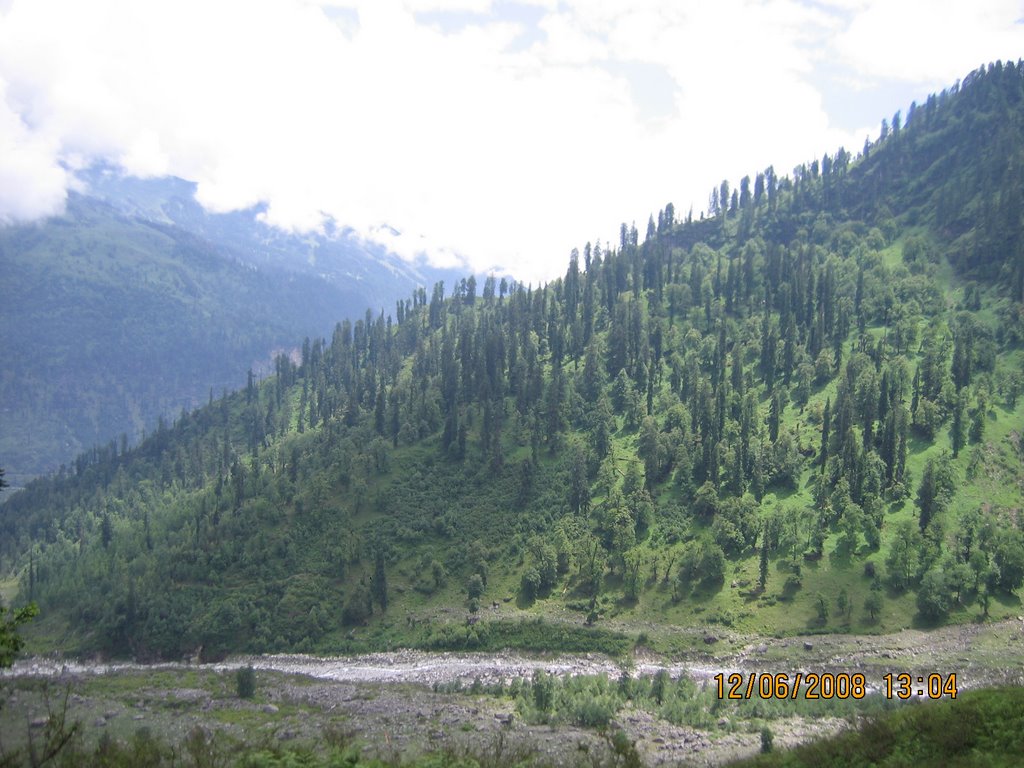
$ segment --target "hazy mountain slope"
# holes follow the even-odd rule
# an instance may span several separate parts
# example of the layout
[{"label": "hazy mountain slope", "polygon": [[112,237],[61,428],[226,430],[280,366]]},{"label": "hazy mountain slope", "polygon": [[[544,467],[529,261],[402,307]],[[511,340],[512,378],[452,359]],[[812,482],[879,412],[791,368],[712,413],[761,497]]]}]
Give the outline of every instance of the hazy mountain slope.
[{"label": "hazy mountain slope", "polygon": [[[1018,64],[979,71],[855,158],[843,151],[778,178],[771,169],[715,193],[719,204],[701,221],[676,222],[670,207],[652,218],[644,239],[624,225],[617,249],[586,247],[571,259],[565,277],[537,291],[493,282],[416,292],[391,318],[371,317],[340,325],[330,339],[305,345],[298,365],[280,357],[274,377],[186,415],[127,454],[109,448],[81,458],[71,476],[34,482],[0,509],[0,563],[18,573],[23,597],[39,599],[51,644],[147,656],[294,649],[346,650],[404,644],[434,648],[531,647],[622,649],[621,628],[643,626],[646,642],[668,651],[684,640],[672,627],[720,625],[752,632],[875,631],[1018,614],[1024,575],[1024,451],[1021,447],[1024,317],[1020,294],[1022,203],[1013,174],[974,171],[992,145],[973,146],[984,125],[1015,125],[1020,119],[1024,67]],[[1001,151],[1012,167],[1024,154],[1024,136],[1006,133]],[[947,211],[936,204],[955,192],[963,204]]]},{"label": "hazy mountain slope", "polygon": [[191,196],[195,186],[177,179],[131,180],[96,171],[88,177],[98,182],[92,192],[108,201],[72,193],[66,214],[40,223],[0,229],[0,253],[5,271],[0,292],[6,351],[0,382],[0,458],[13,485],[68,462],[85,449],[125,436],[132,443],[161,416],[169,418],[244,383],[247,369],[266,372],[276,351],[297,349],[303,337],[327,334],[341,318],[362,316],[371,306],[378,313],[418,286],[449,273],[406,266],[396,256],[356,246],[352,239],[304,238],[280,233],[258,222],[253,211],[226,215],[206,214]]},{"label": "hazy mountain slope", "polygon": [[0,450],[12,482],[69,461],[92,444],[104,443],[124,433],[133,441],[161,415],[171,416],[206,401],[210,393],[243,385],[247,368],[268,367],[274,350],[294,348],[304,334],[327,332],[337,319],[361,305],[362,295],[308,276],[250,267],[224,257],[208,244],[178,229],[122,217],[102,203],[74,195],[65,215],[42,224],[0,229],[0,247],[6,272],[0,288],[5,330],[5,360],[0,387],[3,416]]},{"label": "hazy mountain slope", "polygon": [[173,177],[142,179],[124,176],[109,168],[97,167],[79,174],[88,189],[88,195],[108,203],[122,213],[150,221],[171,224],[195,235],[235,258],[254,265],[315,276],[337,285],[357,286],[363,305],[346,314],[351,317],[361,314],[364,308],[391,311],[397,298],[406,296],[416,288],[443,280],[449,285],[466,276],[466,269],[441,269],[430,266],[423,257],[414,265],[379,246],[362,240],[352,231],[329,219],[324,222],[323,232],[295,234],[269,226],[262,221],[264,206],[226,213],[213,213],[205,210],[195,199],[196,184]]}]

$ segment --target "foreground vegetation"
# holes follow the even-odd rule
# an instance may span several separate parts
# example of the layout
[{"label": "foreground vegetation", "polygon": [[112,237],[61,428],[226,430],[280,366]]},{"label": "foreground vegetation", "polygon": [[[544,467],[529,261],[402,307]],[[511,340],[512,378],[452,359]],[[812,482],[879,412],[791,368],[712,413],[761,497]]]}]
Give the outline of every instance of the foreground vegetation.
[{"label": "foreground vegetation", "polygon": [[866,719],[855,729],[836,737],[740,763],[745,766],[836,766],[840,768],[866,766],[1012,766],[1019,765],[1024,747],[1024,689],[1016,687],[967,692],[953,701],[945,701],[905,708],[886,716]]},{"label": "foreground vegetation", "polygon": [[712,633],[876,632],[1018,615],[1024,574],[1024,443],[1024,348],[1024,66],[996,64],[888,122],[856,158],[843,148],[782,178],[772,168],[714,190],[708,214],[680,220],[670,205],[650,219],[643,243],[636,228],[623,225],[617,247],[591,243],[572,255],[565,276],[540,289],[491,278],[420,290],[394,310],[338,325],[331,340],[307,339],[298,358],[278,357],[274,375],[165,425],[135,449],[111,444],[83,455],[67,473],[31,484],[0,508],[0,567],[17,575],[20,601],[37,600],[43,614],[34,635],[41,647],[147,658],[290,650],[338,652],[405,646],[432,648],[560,647],[620,653],[643,633],[657,646],[669,626],[710,627]]}]

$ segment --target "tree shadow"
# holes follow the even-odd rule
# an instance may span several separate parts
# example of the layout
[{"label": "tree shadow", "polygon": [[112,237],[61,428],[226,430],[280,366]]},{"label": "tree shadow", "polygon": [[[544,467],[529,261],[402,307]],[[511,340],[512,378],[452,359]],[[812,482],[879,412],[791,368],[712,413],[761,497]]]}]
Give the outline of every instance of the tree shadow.
[{"label": "tree shadow", "polygon": [[830,567],[838,569],[848,569],[853,563],[854,553],[847,547],[837,544],[828,554]]},{"label": "tree shadow", "polygon": [[594,593],[592,581],[585,579],[578,580],[574,579],[569,582],[569,587],[565,597],[577,599],[592,598]]},{"label": "tree shadow", "polygon": [[603,582],[603,587],[604,591],[614,591],[623,589],[624,581],[622,574],[615,572],[609,572],[604,575]]},{"label": "tree shadow", "polygon": [[822,632],[828,625],[828,618],[822,618],[816,612],[812,617],[808,619],[806,625],[807,630],[811,632],[818,633]]},{"label": "tree shadow", "polygon": [[766,488],[766,491],[773,493],[778,501],[784,501],[794,496],[799,494],[801,490],[798,483],[794,484],[780,482],[771,484]]},{"label": "tree shadow", "polygon": [[795,574],[787,578],[780,595],[780,600],[787,602],[792,601],[798,592],[803,588],[802,582]]},{"label": "tree shadow", "polygon": [[1000,605],[1006,608],[1018,608],[1022,605],[1021,600],[1016,594],[1000,591],[992,595],[993,600]]},{"label": "tree shadow", "polygon": [[908,453],[915,455],[919,454],[929,449],[934,445],[934,441],[917,434],[911,429],[908,435]]},{"label": "tree shadow", "polygon": [[767,591],[766,587],[762,587],[759,585],[755,584],[752,589],[739,591],[740,596],[742,597],[745,603],[750,603],[756,601],[764,595],[765,595]]},{"label": "tree shadow", "polygon": [[948,614],[941,617],[927,617],[923,615],[918,611],[912,616],[911,625],[914,629],[929,630],[936,629],[946,625]]},{"label": "tree shadow", "polygon": [[689,593],[689,597],[697,601],[706,602],[712,599],[722,591],[725,582],[724,578],[712,581],[703,580],[695,584]]}]

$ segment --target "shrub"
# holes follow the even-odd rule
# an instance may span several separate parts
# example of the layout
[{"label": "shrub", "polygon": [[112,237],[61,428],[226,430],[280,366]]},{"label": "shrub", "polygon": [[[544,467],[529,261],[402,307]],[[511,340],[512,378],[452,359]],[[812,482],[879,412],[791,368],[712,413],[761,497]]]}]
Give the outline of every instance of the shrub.
[{"label": "shrub", "polygon": [[945,572],[938,568],[933,568],[926,573],[922,580],[917,597],[917,607],[922,616],[929,620],[938,620],[944,618],[949,611],[951,602],[950,590]]},{"label": "shrub", "polygon": [[611,695],[589,695],[585,694],[574,698],[572,703],[573,709],[572,719],[575,724],[581,727],[596,728],[606,728],[616,713],[618,702]]},{"label": "shrub", "polygon": [[531,566],[523,573],[521,581],[521,591],[524,598],[529,601],[535,599],[541,587],[541,578],[539,573],[535,567]]},{"label": "shrub", "polygon": [[239,668],[236,672],[236,690],[238,698],[247,699],[253,698],[255,694],[255,688],[256,682],[254,668],[250,665]]},{"label": "shrub", "polygon": [[533,677],[532,684],[532,694],[534,705],[539,713],[549,713],[552,708],[554,696],[554,680],[542,670],[536,670]]}]

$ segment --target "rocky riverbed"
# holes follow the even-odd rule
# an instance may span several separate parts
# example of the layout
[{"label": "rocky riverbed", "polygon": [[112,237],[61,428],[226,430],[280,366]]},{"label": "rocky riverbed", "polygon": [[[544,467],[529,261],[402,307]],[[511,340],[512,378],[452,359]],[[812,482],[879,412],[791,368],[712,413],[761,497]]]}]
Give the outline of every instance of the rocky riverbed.
[{"label": "rocky riverbed", "polygon": [[[607,748],[606,738],[595,729],[529,724],[517,715],[512,699],[480,693],[489,687],[531,677],[539,669],[553,675],[651,676],[663,669],[674,679],[686,675],[702,686],[720,672],[861,672],[876,692],[886,672],[957,674],[959,689],[1002,683],[1024,684],[1024,621],[947,627],[929,632],[910,630],[886,636],[827,635],[781,638],[706,635],[706,649],[687,658],[665,659],[640,649],[626,659],[616,660],[598,655],[457,654],[402,651],[347,657],[272,655],[233,658],[218,664],[144,664],[25,658],[3,673],[6,700],[0,714],[0,744],[11,744],[40,724],[62,694],[67,696],[69,719],[82,722],[88,732],[127,737],[141,726],[175,741],[196,727],[245,738],[315,741],[330,732],[334,738],[358,738],[365,749],[387,756],[440,749],[531,754],[542,764],[594,763]],[[646,763],[716,765],[758,751],[760,732],[723,714],[711,728],[698,729],[674,725],[627,702],[610,725],[627,733]],[[846,719],[805,713],[771,721],[776,746],[797,744],[848,727]],[[234,696],[234,669],[252,665],[259,679],[256,699],[244,701]]]}]

